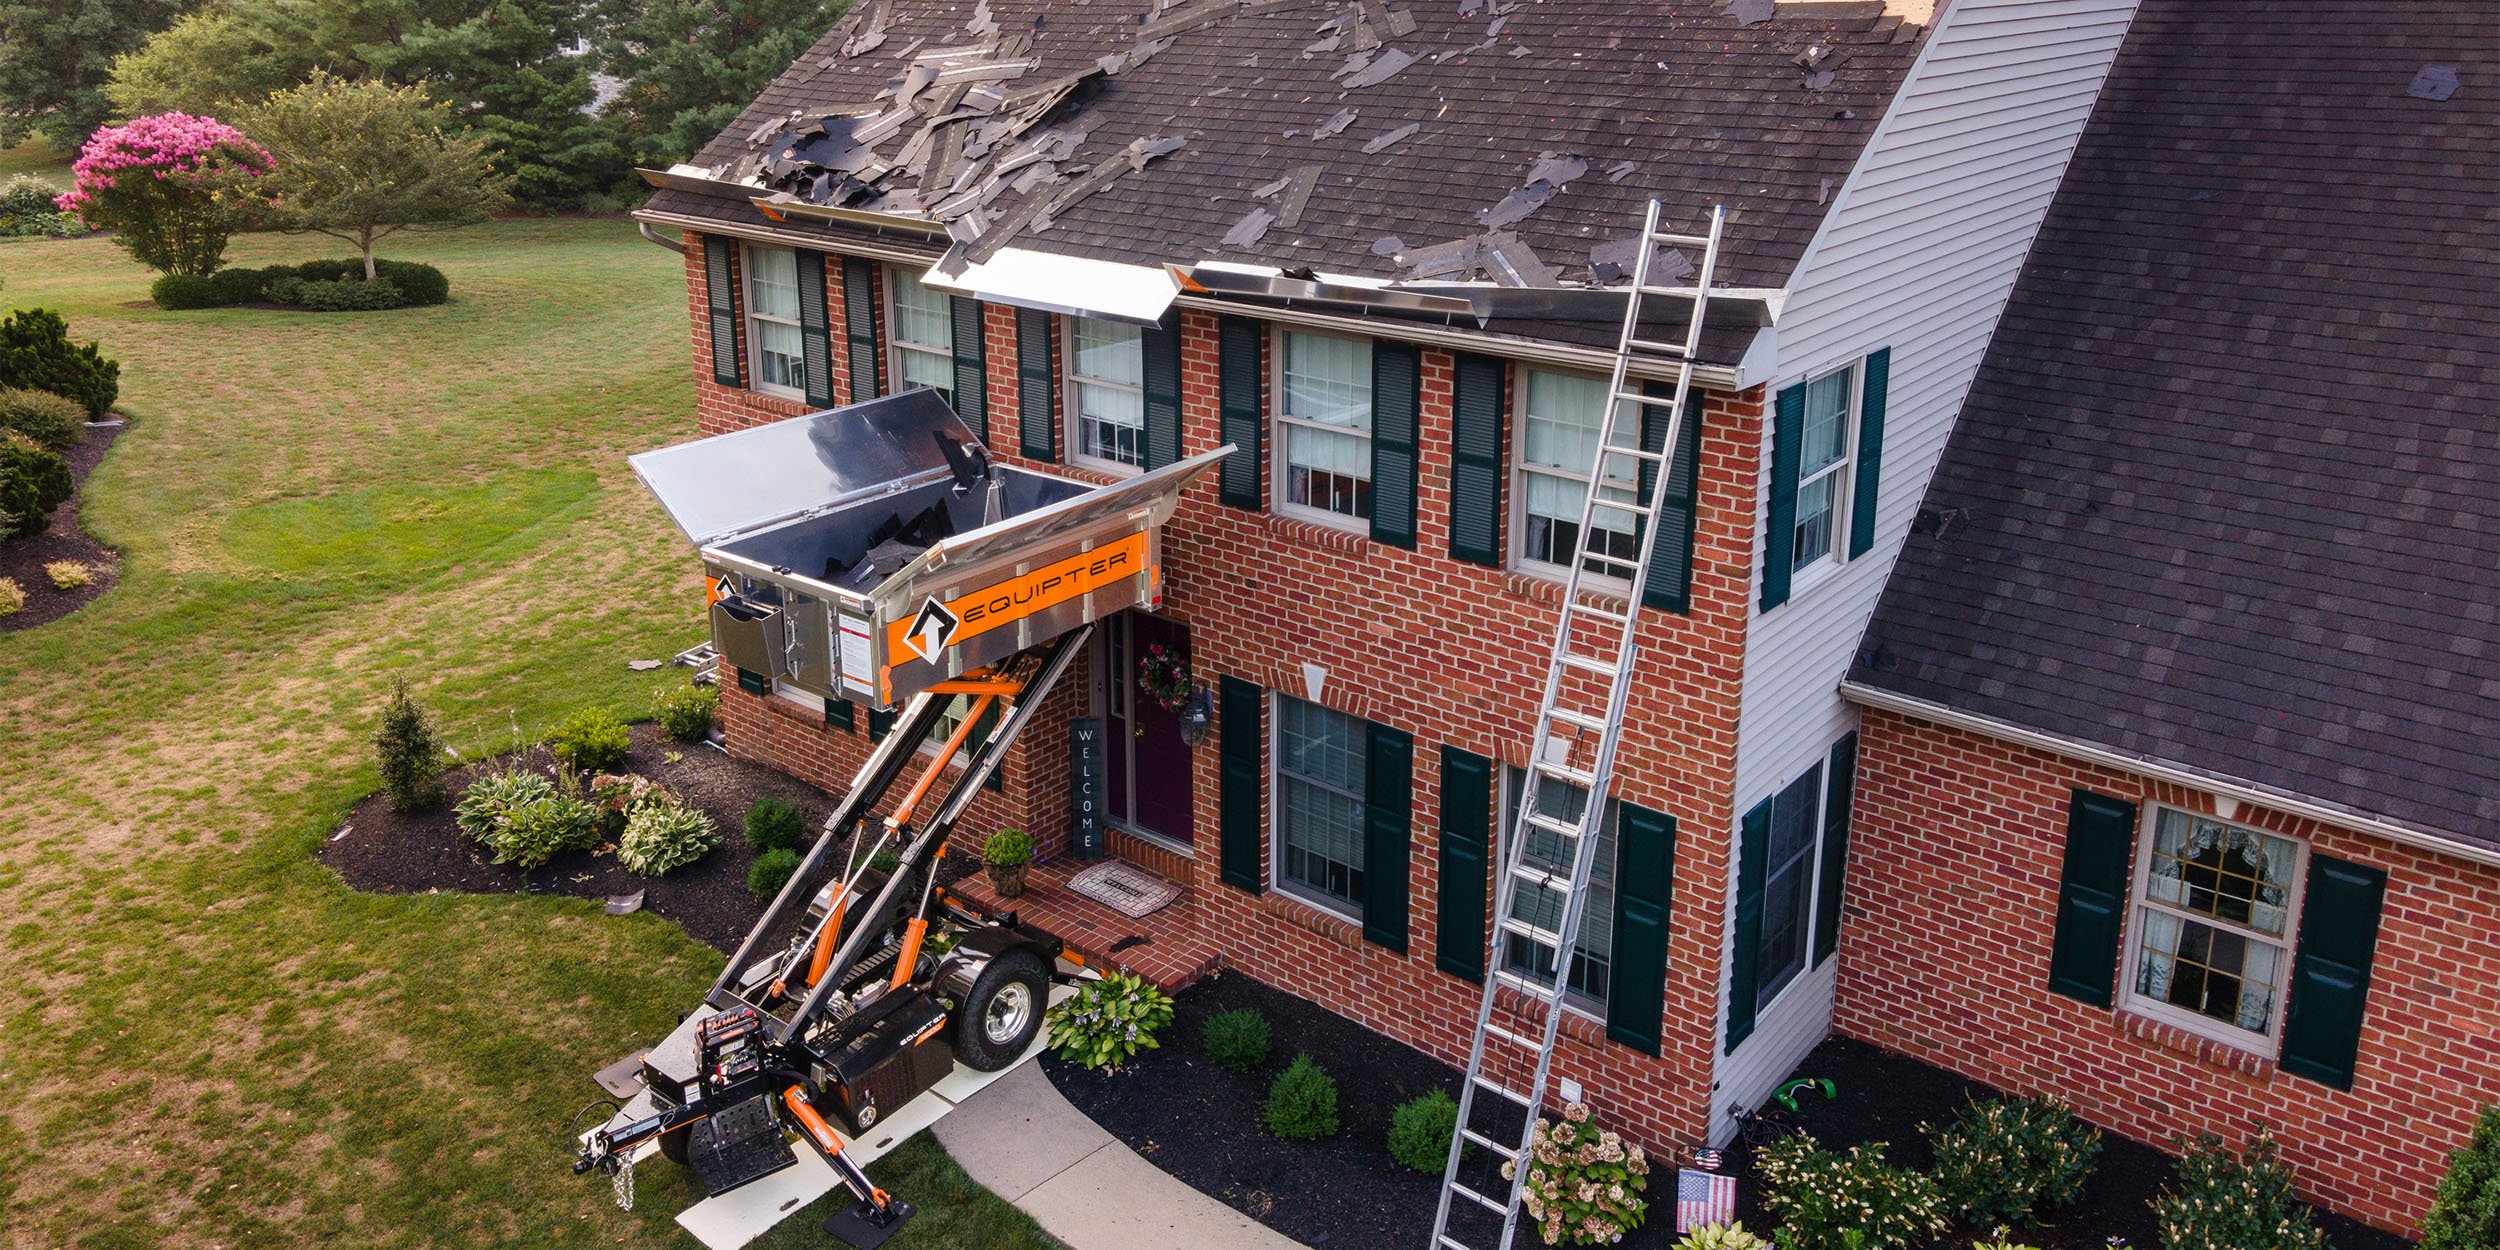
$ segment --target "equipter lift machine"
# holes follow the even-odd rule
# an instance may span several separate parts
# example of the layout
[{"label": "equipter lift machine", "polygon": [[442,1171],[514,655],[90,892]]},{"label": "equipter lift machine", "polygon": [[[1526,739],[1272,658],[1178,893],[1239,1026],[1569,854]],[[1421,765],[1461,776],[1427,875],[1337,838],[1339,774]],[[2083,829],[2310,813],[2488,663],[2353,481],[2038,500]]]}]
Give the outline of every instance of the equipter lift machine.
[{"label": "equipter lift machine", "polygon": [[[823,833],[693,1013],[640,1063],[644,1093],[580,1138],[574,1171],[609,1173],[628,1202],[632,1164],[657,1148],[720,1196],[798,1164],[792,1141],[820,1155],[854,1199],[824,1230],[864,1250],[883,1244],[914,1210],[872,1183],[845,1147],[963,1065],[992,1073],[1018,1062],[1039,1032],[1053,981],[1085,960],[1042,929],[977,910],[939,884],[948,836],[1103,616],[1160,604],[1160,531],[1186,485],[1232,450],[1224,447],[1106,488],[990,463],[976,438],[935,391],[918,390],[633,457],[634,468],[702,553],[716,651],[750,688],[770,682],[899,714],[826,822]],[[957,696],[969,706],[941,735]],[[895,856],[889,872],[873,866],[880,851]]]}]

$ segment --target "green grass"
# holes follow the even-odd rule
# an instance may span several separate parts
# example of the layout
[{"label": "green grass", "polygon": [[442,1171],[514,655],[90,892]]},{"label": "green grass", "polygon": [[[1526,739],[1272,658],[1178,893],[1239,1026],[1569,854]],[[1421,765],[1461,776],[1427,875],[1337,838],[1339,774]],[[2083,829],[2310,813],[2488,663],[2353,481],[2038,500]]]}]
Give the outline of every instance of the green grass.
[{"label": "green grass", "polygon": [[[624,467],[623,456],[691,433],[682,262],[613,221],[518,221],[404,242],[386,252],[440,265],[455,283],[450,305],[356,316],[231,309],[166,314],[144,304],[148,276],[102,239],[0,248],[0,302],[55,307],[124,363],[122,407],[137,419],[90,484],[85,523],[126,555],[121,586],[65,621],[0,638],[0,975],[0,1245],[42,1246],[692,1246],[668,1217],[693,1197],[673,1168],[645,1167],[636,1212],[615,1211],[603,1182],[570,1177],[560,1126],[594,1092],[586,1073],[665,1032],[708,983],[721,958],[658,917],[606,918],[590,903],[543,898],[359,895],[312,857],[376,776],[365,740],[390,679],[406,675],[464,754],[494,749],[585,704],[637,716],[669,674],[626,670],[699,640],[697,566]],[[879,1167],[879,1178],[929,1211],[895,1247],[1048,1247],[1038,1228],[966,1179],[933,1143],[914,1144]],[[230,259],[260,265],[335,253],[321,239],[240,238]]]},{"label": "green grass", "polygon": [[0,148],[0,181],[21,173],[35,173],[66,186],[69,181],[69,167],[76,153],[56,151],[41,139],[31,139],[14,147]]}]

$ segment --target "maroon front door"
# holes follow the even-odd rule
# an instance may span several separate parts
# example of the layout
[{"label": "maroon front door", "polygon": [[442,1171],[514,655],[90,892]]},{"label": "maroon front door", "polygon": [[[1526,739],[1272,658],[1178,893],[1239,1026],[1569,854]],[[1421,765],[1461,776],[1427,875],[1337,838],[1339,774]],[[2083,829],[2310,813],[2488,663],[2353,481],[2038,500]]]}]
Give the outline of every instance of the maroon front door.
[{"label": "maroon front door", "polygon": [[1190,750],[1181,742],[1176,714],[1163,708],[1141,685],[1139,661],[1154,645],[1187,656],[1189,648],[1187,626],[1143,612],[1125,612],[1106,623],[1104,697],[1108,812],[1114,820],[1173,841],[1190,842],[1195,824]]}]

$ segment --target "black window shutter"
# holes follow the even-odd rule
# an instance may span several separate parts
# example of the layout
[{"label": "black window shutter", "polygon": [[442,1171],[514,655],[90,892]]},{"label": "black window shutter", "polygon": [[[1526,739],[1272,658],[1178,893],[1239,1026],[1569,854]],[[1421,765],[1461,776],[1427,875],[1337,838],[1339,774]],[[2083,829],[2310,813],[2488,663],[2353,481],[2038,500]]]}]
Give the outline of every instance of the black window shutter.
[{"label": "black window shutter", "polygon": [[984,319],[982,305],[976,298],[953,295],[949,300],[952,319],[951,343],[953,348],[954,408],[975,437],[986,443],[988,438],[987,424]]},{"label": "black window shutter", "polygon": [[1766,610],[1786,603],[1790,594],[1795,535],[1794,528],[1802,433],[1805,388],[1802,384],[1781,390],[1775,399],[1769,490],[1763,542],[1760,606]]},{"label": "black window shutter", "polygon": [[[1689,613],[1693,543],[1698,497],[1698,461],[1703,429],[1703,393],[1697,388],[1688,391],[1676,452],[1669,466],[1664,492],[1652,492],[1656,465],[1644,461],[1641,470],[1641,496],[1655,499],[1657,523],[1663,527],[1652,552],[1642,606],[1681,613]],[[1642,444],[1647,451],[1663,450],[1666,434],[1667,408],[1663,405],[1643,405]],[[1659,398],[1672,397],[1672,385],[1652,381],[1644,384],[1644,393]]]},{"label": "black window shutter", "polygon": [[1264,749],[1262,723],[1265,694],[1256,684],[1226,675],[1220,679],[1220,735],[1219,864],[1221,880],[1255,895],[1262,892],[1261,852],[1263,831],[1260,816]]},{"label": "black window shutter", "polygon": [[844,257],[845,335],[849,360],[850,402],[859,402],[879,396],[883,390],[880,378],[881,364],[876,344],[875,325],[876,317],[872,262],[856,257]]},{"label": "black window shutter", "polygon": [[743,386],[742,356],[737,346],[736,282],[732,260],[733,241],[719,236],[704,236],[710,345],[716,384],[735,387]]},{"label": "black window shutter", "polygon": [[2071,796],[2049,981],[2051,991],[2106,1009],[2111,1007],[2122,936],[2128,868],[2137,829],[2137,807],[2132,803],[2077,788]]},{"label": "black window shutter", "polygon": [[1364,867],[1363,938],[1401,955],[1408,947],[1408,898],[1411,825],[1413,735],[1377,723],[1366,723],[1365,863]]},{"label": "black window shutter", "polygon": [[1728,983],[1725,1051],[1730,1054],[1753,1032],[1756,1022],[1759,981],[1759,952],[1772,802],[1767,798],[1745,813],[1740,822],[1734,928]]},{"label": "black window shutter", "polygon": [[736,671],[737,684],[742,691],[760,695],[769,693],[771,686],[769,677],[740,667]]},{"label": "black window shutter", "polygon": [[1181,349],[1178,312],[1167,318],[1173,324],[1145,329],[1141,336],[1146,470],[1160,469],[1181,459]]},{"label": "black window shutter", "polygon": [[872,742],[880,742],[893,728],[898,718],[897,711],[872,708],[868,712],[868,733]]},{"label": "black window shutter", "polygon": [[1482,982],[1488,947],[1488,858],[1490,847],[1490,814],[1493,800],[1491,760],[1447,745],[1441,748],[1439,797],[1440,809],[1436,929],[1436,964],[1441,970],[1474,982]]},{"label": "black window shutter", "polygon": [[853,733],[856,729],[855,706],[846,699],[829,699],[824,701],[824,724],[829,728],[836,728]]},{"label": "black window shutter", "polygon": [[1854,559],[1871,549],[1878,505],[1884,416],[1889,374],[1889,347],[1872,352],[1864,361],[1859,416],[1860,424],[1854,473],[1848,556]]},{"label": "black window shutter", "polygon": [[2310,858],[2279,1065],[2283,1071],[2341,1089],[2350,1089],[2353,1080],[2386,884],[2384,871],[2313,853]]},{"label": "black window shutter", "polygon": [[1221,439],[1238,449],[1220,467],[1220,498],[1225,505],[1256,510],[1264,505],[1263,471],[1265,410],[1262,347],[1265,332],[1260,323],[1244,317],[1226,316],[1219,318],[1219,407]]},{"label": "black window shutter", "polygon": [[1376,542],[1412,549],[1416,544],[1416,503],[1417,435],[1420,382],[1420,350],[1409,344],[1375,341],[1372,352],[1371,539]]},{"label": "black window shutter", "polygon": [[1844,736],[1831,750],[1814,924],[1813,963],[1818,967],[1837,951],[1858,740],[1854,731]]},{"label": "black window shutter", "polygon": [[1021,453],[1029,458],[1047,462],[1057,460],[1056,434],[1058,425],[1051,337],[1053,317],[1048,313],[1032,309],[1017,309],[1018,422]]},{"label": "black window shutter", "polygon": [[1498,359],[1463,353],[1456,356],[1453,373],[1452,461],[1450,475],[1450,554],[1454,559],[1495,567],[1502,564],[1501,526],[1503,514],[1503,411],[1505,367]]},{"label": "black window shutter", "polygon": [[1613,1040],[1655,1057],[1660,1051],[1676,821],[1668,815],[1625,803],[1618,806],[1613,961],[1607,1000],[1607,1035]]},{"label": "black window shutter", "polygon": [[796,252],[798,293],[803,347],[804,391],[807,404],[827,408],[834,404],[829,321],[830,317],[826,279],[826,258],[823,253],[802,249]]}]

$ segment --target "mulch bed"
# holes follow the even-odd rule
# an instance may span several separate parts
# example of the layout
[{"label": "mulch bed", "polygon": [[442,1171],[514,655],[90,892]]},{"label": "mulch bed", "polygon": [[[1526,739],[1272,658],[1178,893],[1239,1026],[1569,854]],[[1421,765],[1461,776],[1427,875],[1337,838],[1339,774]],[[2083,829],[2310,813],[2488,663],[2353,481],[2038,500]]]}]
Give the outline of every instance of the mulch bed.
[{"label": "mulch bed", "polygon": [[[12,579],[26,592],[26,604],[20,611],[0,617],[0,633],[32,628],[60,619],[102,596],[118,582],[121,567],[117,552],[88,536],[77,520],[84,500],[84,484],[128,425],[88,425],[83,441],[69,451],[67,458],[78,490],[54,512],[48,529],[29,538],[0,541],[0,578]],[[43,569],[46,563],[75,559],[94,570],[94,580],[87,586],[58,590]]]},{"label": "mulch bed", "polygon": [[[811,785],[767,767],[733,759],[708,745],[678,743],[645,722],[631,726],[632,750],[616,771],[649,776],[710,816],[726,836],[723,844],[694,863],[657,878],[638,877],[618,865],[609,846],[590,852],[564,852],[534,871],[492,863],[489,853],[458,830],[449,799],[424,812],[399,814],[379,794],[360,803],[318,856],[357,889],[386,893],[421,893],[440,890],[479,893],[517,892],[601,899],[645,891],[643,910],[674,920],[693,937],[723,952],[733,951],[761,915],[767,901],[749,892],[745,876],[756,854],[744,839],[743,816],[751,802],[771,794],[798,806],[809,838],[820,829],[833,801]],[[445,775],[446,793],[455,799],[479,768],[499,765],[486,760]]]},{"label": "mulch bed", "polygon": [[[1153,1049],[1111,1074],[1084,1069],[1045,1053],[1043,1069],[1074,1106],[1168,1173],[1289,1237],[1313,1246],[1418,1245],[1427,1239],[1440,1178],[1408,1171],[1388,1156],[1384,1139],[1393,1107],[1433,1086],[1456,1092],[1459,1071],[1308,1002],[1233,973],[1202,982],[1175,997],[1175,1021]],[[1966,1099],[1996,1092],[1960,1076],[1860,1043],[1833,1037],[1810,1054],[1797,1073],[1833,1079],[1838,1097],[1804,1096],[1794,1120],[1829,1148],[1885,1140],[1896,1165],[1923,1169],[1932,1163],[1920,1123],[1947,1119]],[[2148,1146],[2105,1134],[2104,1149],[2081,1203],[2058,1214],[2054,1225],[2018,1233],[2016,1240],[2051,1250],[2103,1250],[2114,1237],[2148,1250],[2161,1244],[2148,1202],[2173,1176],[2170,1158]],[[1322,1142],[1284,1142],[1267,1133],[1261,1116],[1270,1083],[1297,1052],[1307,1052],[1339,1082],[1341,1133]],[[1266,1068],[1245,1076],[1214,1065],[1200,1052],[1199,1031],[1208,1016],[1241,1006],[1260,1010],[1270,1022],[1276,1050]],[[1661,1159],[1651,1173],[1649,1222],[1622,1245],[1663,1248],[1673,1244],[1673,1163]],[[1749,1229],[1767,1234],[1777,1223],[1762,1210],[1749,1147],[1739,1143],[1727,1151],[1725,1167],[1740,1176],[1740,1217]],[[2406,1240],[2322,1211],[2318,1218],[2337,1250],[2405,1250]],[[1936,1242],[1934,1250],[1965,1250],[1982,1230],[1959,1230]],[[1525,1227],[1517,1245],[1541,1245]]]}]

